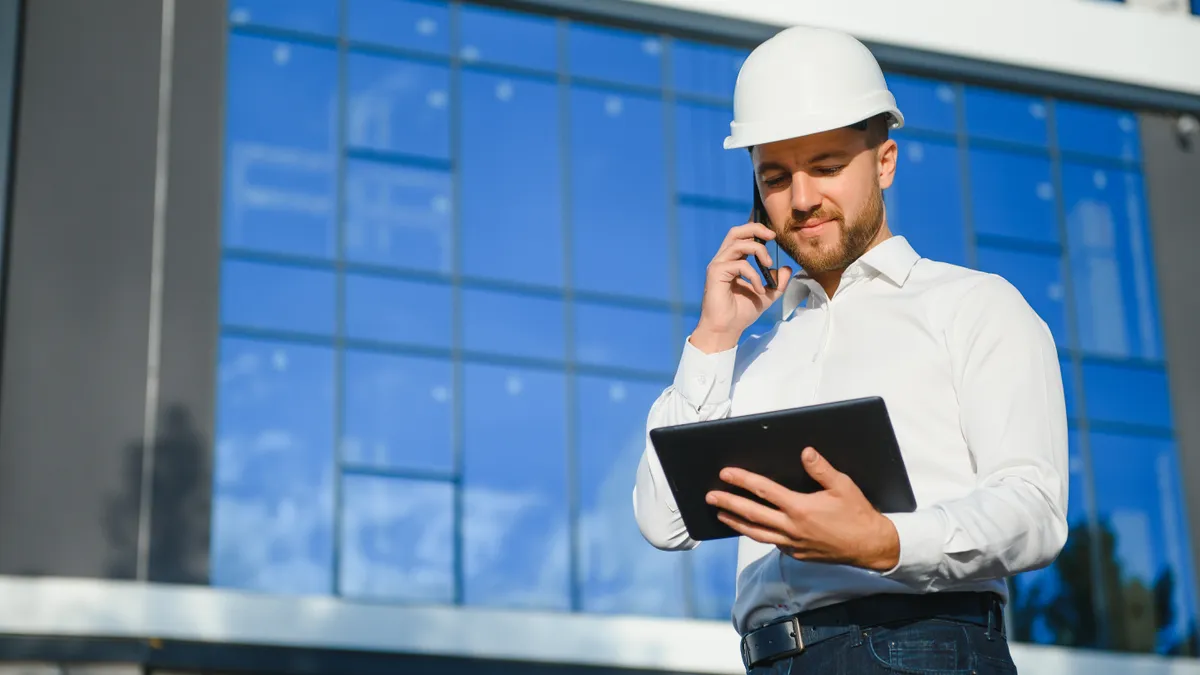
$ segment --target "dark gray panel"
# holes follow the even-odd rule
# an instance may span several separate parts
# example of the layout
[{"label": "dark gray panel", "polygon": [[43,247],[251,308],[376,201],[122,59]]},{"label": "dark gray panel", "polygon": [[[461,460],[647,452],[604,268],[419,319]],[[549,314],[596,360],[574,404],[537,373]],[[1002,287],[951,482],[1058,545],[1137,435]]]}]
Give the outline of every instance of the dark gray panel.
[{"label": "dark gray panel", "polygon": [[[17,28],[20,15],[20,0],[0,0],[0,233],[4,232],[2,226],[6,217],[12,116],[12,107],[15,96],[16,72],[16,61],[18,45],[18,33]],[[4,238],[0,235],[0,247]],[[4,252],[0,248],[0,256]]]},{"label": "dark gray panel", "polygon": [[71,0],[39,0],[26,3],[14,180],[0,418],[0,572],[127,578],[135,574],[138,510],[137,494],[141,475],[149,288],[161,0],[124,0],[116,12],[112,3]]},{"label": "dark gray panel", "polygon": [[227,3],[222,0],[176,3],[171,92],[169,184],[166,216],[161,366],[157,435],[153,460],[154,472],[149,577],[153,582],[208,583],[216,358],[218,326],[222,142]]},{"label": "dark gray panel", "polygon": [[1194,560],[1200,561],[1200,417],[1193,412],[1200,409],[1200,340],[1200,266],[1196,262],[1196,252],[1200,250],[1200,194],[1196,187],[1196,177],[1200,175],[1200,138],[1192,137],[1190,147],[1181,144],[1174,117],[1143,115],[1141,119],[1145,174],[1157,267],[1162,319],[1169,369],[1171,393],[1189,520]]}]

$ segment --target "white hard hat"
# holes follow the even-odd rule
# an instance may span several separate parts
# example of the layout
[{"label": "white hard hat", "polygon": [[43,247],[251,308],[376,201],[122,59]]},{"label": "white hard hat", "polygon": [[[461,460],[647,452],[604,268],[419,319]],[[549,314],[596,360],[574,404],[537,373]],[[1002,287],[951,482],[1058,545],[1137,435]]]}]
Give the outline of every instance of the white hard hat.
[{"label": "white hard hat", "polygon": [[890,114],[892,129],[903,127],[904,119],[873,55],[862,43],[847,34],[827,29],[807,27],[793,27],[784,30],[762,43],[747,58],[739,71],[734,94],[734,120],[731,124],[731,134],[723,141],[726,149],[741,148],[803,136],[853,125],[883,113]]}]

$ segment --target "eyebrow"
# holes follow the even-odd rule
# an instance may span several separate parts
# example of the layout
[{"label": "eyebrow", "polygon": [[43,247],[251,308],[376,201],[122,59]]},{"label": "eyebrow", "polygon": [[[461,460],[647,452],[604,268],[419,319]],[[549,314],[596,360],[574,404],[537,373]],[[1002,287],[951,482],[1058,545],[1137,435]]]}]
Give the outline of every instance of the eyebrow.
[{"label": "eyebrow", "polygon": [[[817,154],[808,159],[807,164],[811,165],[830,160],[837,160],[844,161],[850,157],[851,153],[841,150],[834,150]],[[772,171],[778,171],[786,173],[791,173],[791,169],[778,162],[770,161],[761,163],[757,166],[756,171],[760,176]]]}]

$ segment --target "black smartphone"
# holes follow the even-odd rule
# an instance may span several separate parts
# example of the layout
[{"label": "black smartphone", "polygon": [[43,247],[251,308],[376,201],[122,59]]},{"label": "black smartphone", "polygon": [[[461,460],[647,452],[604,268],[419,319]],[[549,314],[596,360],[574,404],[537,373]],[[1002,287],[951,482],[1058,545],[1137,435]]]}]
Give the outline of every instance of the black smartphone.
[{"label": "black smartphone", "polygon": [[[770,227],[769,217],[766,211],[755,179],[753,186],[753,205],[750,217],[750,221],[760,223]],[[766,266],[755,256],[748,256],[748,258],[753,258],[759,270],[763,277],[764,286],[769,289],[775,289],[777,285],[776,281],[771,272],[772,270]],[[755,237],[755,239],[758,243],[765,244],[765,240]]]}]

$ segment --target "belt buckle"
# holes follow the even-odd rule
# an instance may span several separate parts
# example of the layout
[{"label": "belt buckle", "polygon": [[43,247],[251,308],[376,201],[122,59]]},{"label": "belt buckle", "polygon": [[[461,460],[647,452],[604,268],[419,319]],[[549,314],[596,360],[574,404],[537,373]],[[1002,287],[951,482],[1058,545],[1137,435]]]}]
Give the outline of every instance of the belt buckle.
[{"label": "belt buckle", "polygon": [[[800,655],[806,649],[798,616],[792,616],[786,620],[765,627],[759,630],[779,631],[786,628],[788,632],[787,636],[794,641],[794,646],[787,649],[782,649],[772,654],[766,655],[757,655],[750,653],[750,640],[745,638],[741,641],[741,654],[744,667],[749,672],[753,667],[785,658],[790,658]],[[755,661],[756,656],[760,658]]]}]

